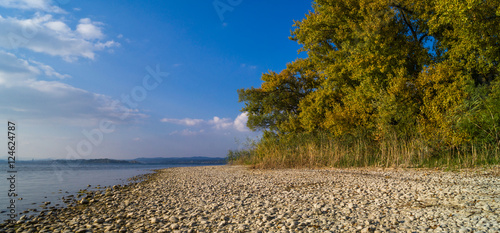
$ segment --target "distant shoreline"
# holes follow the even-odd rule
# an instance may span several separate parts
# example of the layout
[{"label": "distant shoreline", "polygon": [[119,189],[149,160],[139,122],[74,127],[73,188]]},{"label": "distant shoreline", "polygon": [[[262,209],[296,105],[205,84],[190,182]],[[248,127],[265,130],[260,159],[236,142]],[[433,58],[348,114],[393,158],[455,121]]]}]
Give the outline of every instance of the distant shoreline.
[{"label": "distant shoreline", "polygon": [[[157,157],[153,158],[138,158],[130,160],[124,160],[104,158],[96,159],[76,159],[72,160],[60,159],[55,159],[21,160],[16,161],[22,163],[59,163],[63,164],[66,163],[97,164],[146,164],[150,165],[155,164],[214,164],[226,164],[227,162],[226,158],[218,157],[172,157],[170,158]],[[0,160],[0,163],[7,163],[7,160]]]}]

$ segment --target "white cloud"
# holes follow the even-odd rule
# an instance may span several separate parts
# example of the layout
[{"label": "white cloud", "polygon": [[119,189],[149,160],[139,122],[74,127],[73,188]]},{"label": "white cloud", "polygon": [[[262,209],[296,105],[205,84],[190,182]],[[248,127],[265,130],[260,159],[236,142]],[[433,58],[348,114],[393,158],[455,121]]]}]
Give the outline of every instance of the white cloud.
[{"label": "white cloud", "polygon": [[246,112],[239,114],[238,116],[234,121],[234,128],[239,131],[241,132],[245,132],[249,131],[249,130],[246,125],[248,120],[248,113]]},{"label": "white cloud", "polygon": [[99,42],[95,44],[95,48],[99,49],[97,50],[102,50],[106,48],[117,47],[121,46],[120,45],[119,43],[112,40],[110,41],[108,41],[104,43]]},{"label": "white cloud", "polygon": [[102,32],[100,27],[96,25],[98,25],[102,24],[97,22],[93,22],[88,18],[83,18],[85,19],[80,19],[80,24],[77,25],[77,29],[76,30],[83,38],[88,39],[102,39],[104,36]]},{"label": "white cloud", "polygon": [[14,54],[0,51],[0,66],[0,85],[8,86],[9,87],[26,81],[34,77],[40,73],[40,70],[34,66],[29,64],[28,61],[22,59],[18,59]]},{"label": "white cloud", "polygon": [[233,126],[233,123],[231,119],[227,118],[220,118],[216,116],[213,119],[208,121],[208,124],[213,125],[214,128],[218,130],[225,129],[227,129]]},{"label": "white cloud", "polygon": [[70,78],[71,76],[67,74],[61,74],[57,72],[51,67],[40,62],[30,60],[30,63],[36,64],[44,73],[47,77],[54,77],[60,79]]},{"label": "white cloud", "polygon": [[7,18],[0,17],[0,47],[10,50],[16,50],[20,48],[28,49],[37,52],[61,57],[67,61],[73,61],[81,57],[93,60],[96,52],[108,48],[117,47],[121,45],[113,40],[105,41],[101,41],[104,37],[102,30],[99,26],[103,23],[93,22],[87,18],[81,20],[74,31],[69,26],[60,20],[55,20],[52,15],[46,15],[36,14],[31,19],[21,19],[9,17]]},{"label": "white cloud", "polygon": [[71,31],[70,27],[65,24],[64,22],[60,21],[51,21],[44,24],[47,28],[59,33],[63,34],[67,34],[72,32]]},{"label": "white cloud", "polygon": [[14,54],[6,52],[0,50],[0,61],[3,61],[0,64],[0,85],[11,86],[15,85],[26,84],[28,80],[32,80],[36,78],[36,76],[43,74],[46,77],[61,79],[72,77],[70,75],[57,72],[51,67],[40,62],[32,60],[29,61],[22,59],[17,58]]},{"label": "white cloud", "polygon": [[57,124],[62,127],[66,125],[79,126],[95,126],[101,120],[106,119],[117,124],[124,124],[134,122],[139,119],[143,119],[145,115],[140,113],[134,109],[128,109],[120,103],[113,101],[107,96],[102,95],[86,91],[69,85],[54,81],[50,82],[44,81],[32,81],[23,86],[14,86],[10,87],[0,86],[0,105],[2,109],[0,115],[9,116],[14,116],[18,119],[37,121],[46,124]]},{"label": "white cloud", "polygon": [[58,81],[52,81],[40,80],[40,78],[47,77],[63,78],[68,77],[57,72],[51,67],[36,61],[21,59],[10,53],[0,51],[0,100],[0,115],[5,114],[13,114],[20,118],[37,120],[41,121],[64,122],[68,124],[78,125],[85,124],[94,124],[101,119],[109,119],[115,122],[125,122],[148,117],[135,109],[131,109],[105,95],[90,92]]},{"label": "white cloud", "polygon": [[[220,118],[216,116],[209,120],[196,119],[186,118],[182,119],[164,118],[160,120],[161,122],[196,127],[206,127],[214,129],[218,131],[229,130],[235,130],[241,132],[247,132],[250,130],[246,127],[246,123],[248,119],[247,112],[240,114],[234,121],[229,118]],[[180,133],[175,131],[174,133]]]},{"label": "white cloud", "polygon": [[189,126],[193,126],[198,125],[204,122],[204,120],[200,119],[194,119],[188,118],[180,119],[164,118],[159,121],[166,123],[171,123],[181,125]]},{"label": "white cloud", "polygon": [[35,80],[29,80],[24,87],[29,87],[34,90],[44,93],[48,95],[64,97],[73,94],[87,94],[88,92],[82,89],[76,88],[70,85],[55,81],[47,81],[39,80],[41,81]]},{"label": "white cloud", "polygon": [[53,1],[51,0],[0,0],[0,6],[6,8],[12,8],[24,10],[32,10],[49,12],[54,13],[66,13],[64,10],[58,7],[53,5]]}]

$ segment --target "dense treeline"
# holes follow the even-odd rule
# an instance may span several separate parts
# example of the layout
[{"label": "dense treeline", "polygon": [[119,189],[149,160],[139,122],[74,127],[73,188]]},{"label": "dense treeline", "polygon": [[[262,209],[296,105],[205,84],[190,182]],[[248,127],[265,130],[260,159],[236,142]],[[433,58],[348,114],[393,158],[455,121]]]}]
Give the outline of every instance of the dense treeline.
[{"label": "dense treeline", "polygon": [[230,159],[239,156],[239,160],[267,166],[340,165],[393,165],[404,164],[412,166],[429,165],[455,161],[462,165],[499,163],[500,128],[500,37],[500,0],[470,0],[466,1],[444,0],[318,0],[313,3],[313,12],[309,12],[304,20],[295,22],[290,38],[302,46],[299,52],[306,52],[308,56],[290,63],[279,73],[271,71],[262,75],[262,87],[238,90],[240,100],[246,104],[242,111],[249,113],[248,125],[251,129],[264,131],[264,136],[247,151],[230,152]]}]

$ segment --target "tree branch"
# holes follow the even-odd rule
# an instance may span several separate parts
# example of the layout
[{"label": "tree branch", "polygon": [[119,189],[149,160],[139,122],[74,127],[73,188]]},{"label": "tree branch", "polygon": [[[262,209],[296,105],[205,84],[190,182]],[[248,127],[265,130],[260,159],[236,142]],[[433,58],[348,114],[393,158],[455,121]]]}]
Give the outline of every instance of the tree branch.
[{"label": "tree branch", "polygon": [[423,39],[428,36],[428,33],[425,33],[424,36],[423,34],[419,40],[419,44],[422,44]]},{"label": "tree branch", "polygon": [[407,20],[405,15],[404,12],[400,11],[400,12],[402,16],[403,20],[408,27],[409,27],[411,32],[413,36],[415,41],[419,41],[418,37],[410,22]]},{"label": "tree branch", "polygon": [[401,10],[407,12],[411,14],[414,14],[414,12],[404,7],[399,4],[393,4],[388,6],[393,7],[400,9],[398,10]]}]

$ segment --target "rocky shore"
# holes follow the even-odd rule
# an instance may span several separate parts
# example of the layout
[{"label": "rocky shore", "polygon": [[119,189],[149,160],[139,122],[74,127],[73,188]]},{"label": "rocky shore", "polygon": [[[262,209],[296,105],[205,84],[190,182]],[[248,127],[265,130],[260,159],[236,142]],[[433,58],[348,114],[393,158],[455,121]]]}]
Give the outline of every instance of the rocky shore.
[{"label": "rocky shore", "polygon": [[82,192],[80,196],[69,202],[69,207],[61,209],[48,209],[35,216],[23,216],[16,224],[0,224],[0,232],[212,232],[500,232],[500,178],[498,168],[486,171],[477,170],[454,172],[408,169],[314,169],[254,170],[238,166],[210,166],[206,167],[183,167],[164,169],[146,177],[145,181],[123,186],[113,186],[103,190]]}]

